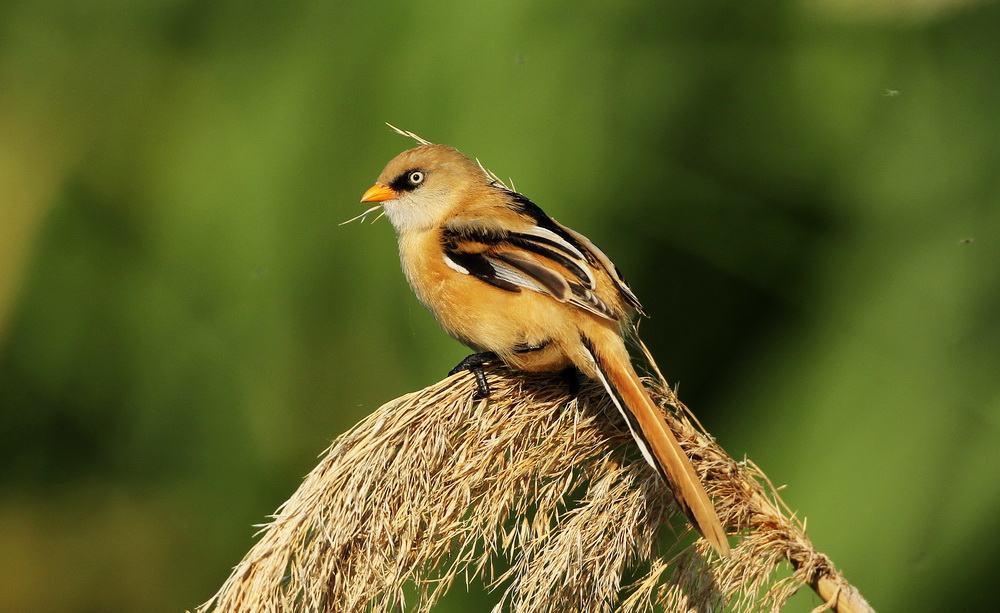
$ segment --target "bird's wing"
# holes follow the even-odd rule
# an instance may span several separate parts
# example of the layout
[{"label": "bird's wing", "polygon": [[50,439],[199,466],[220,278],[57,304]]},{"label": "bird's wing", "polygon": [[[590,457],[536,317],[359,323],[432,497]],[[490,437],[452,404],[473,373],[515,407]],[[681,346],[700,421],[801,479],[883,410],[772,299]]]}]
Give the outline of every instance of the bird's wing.
[{"label": "bird's wing", "polygon": [[591,241],[583,235],[552,220],[563,230],[578,241],[584,248],[592,254],[611,279],[624,301],[641,314],[645,315],[642,305],[631,289],[624,276],[613,262]]},{"label": "bird's wing", "polygon": [[640,304],[617,269],[607,256],[584,236],[557,223],[520,194],[506,192],[501,211],[491,211],[491,215],[464,215],[453,218],[442,227],[442,243],[449,266],[459,272],[471,275],[498,288],[509,291],[531,290],[548,295],[557,300],[569,303],[612,321],[620,320],[629,306],[641,310]]}]

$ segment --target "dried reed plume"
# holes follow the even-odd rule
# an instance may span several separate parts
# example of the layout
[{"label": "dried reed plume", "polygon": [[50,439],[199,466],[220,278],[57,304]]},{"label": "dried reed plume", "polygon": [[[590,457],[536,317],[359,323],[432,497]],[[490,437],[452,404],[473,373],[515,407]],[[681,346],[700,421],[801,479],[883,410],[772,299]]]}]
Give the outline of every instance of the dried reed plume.
[{"label": "dried reed plume", "polygon": [[512,373],[499,366],[490,373],[493,394],[488,400],[473,400],[472,377],[465,372],[386,404],[341,437],[262,531],[263,535],[216,594],[199,612],[311,612],[429,610],[457,579],[483,582],[498,594],[495,611],[650,611],[656,602],[669,611],[778,610],[801,585],[810,585],[826,603],[815,610],[872,611],[861,597],[809,541],[801,523],[784,508],[766,477],[750,462],[736,462],[688,419],[683,405],[661,380],[648,383],[655,400],[668,409],[668,422],[696,467],[737,545],[729,558],[719,559],[702,540],[695,541],[674,505],[667,486],[640,457],[625,425],[599,385],[584,383],[575,399],[569,396],[565,379],[555,376]]}]

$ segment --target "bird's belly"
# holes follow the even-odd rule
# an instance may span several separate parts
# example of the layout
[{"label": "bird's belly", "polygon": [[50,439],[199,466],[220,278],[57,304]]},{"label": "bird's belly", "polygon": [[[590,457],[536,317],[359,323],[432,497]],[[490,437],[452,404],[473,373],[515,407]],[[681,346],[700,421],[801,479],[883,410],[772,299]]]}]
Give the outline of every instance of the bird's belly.
[{"label": "bird's belly", "polygon": [[497,288],[473,277],[448,276],[415,291],[423,304],[429,309],[444,329],[452,336],[476,351],[491,351],[496,353],[512,368],[529,371],[558,371],[571,364],[559,334],[559,326],[552,323],[563,321],[565,316],[558,311],[566,306],[546,296],[524,289],[517,293]]}]

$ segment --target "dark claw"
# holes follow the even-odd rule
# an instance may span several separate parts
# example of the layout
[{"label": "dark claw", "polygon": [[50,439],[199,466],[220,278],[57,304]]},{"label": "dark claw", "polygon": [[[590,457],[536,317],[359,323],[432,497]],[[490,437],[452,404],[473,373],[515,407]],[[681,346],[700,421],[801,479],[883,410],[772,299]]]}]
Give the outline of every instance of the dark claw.
[{"label": "dark claw", "polygon": [[491,390],[485,373],[481,367],[475,367],[469,369],[476,378],[477,390],[473,397],[476,399],[481,399],[488,398],[491,394]]},{"label": "dark claw", "polygon": [[476,377],[477,390],[474,397],[477,399],[489,398],[491,391],[486,376],[482,366],[488,363],[496,361],[500,358],[493,352],[482,352],[469,355],[448,373],[450,376],[466,370],[470,371]]}]

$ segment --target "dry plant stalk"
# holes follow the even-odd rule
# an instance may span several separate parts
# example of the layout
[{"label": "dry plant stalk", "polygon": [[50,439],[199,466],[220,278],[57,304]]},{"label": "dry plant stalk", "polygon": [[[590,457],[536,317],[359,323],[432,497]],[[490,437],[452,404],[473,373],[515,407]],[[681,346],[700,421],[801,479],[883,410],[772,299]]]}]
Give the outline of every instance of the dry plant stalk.
[{"label": "dry plant stalk", "polygon": [[[689,420],[681,403],[662,381],[649,382],[655,401],[669,409],[666,417],[718,507],[721,520],[739,540],[729,559],[719,559],[702,539],[692,544],[689,525],[667,520],[681,517],[667,487],[638,453],[626,426],[599,385],[584,383],[575,399],[569,396],[565,380],[554,375],[511,373],[500,366],[490,373],[493,395],[487,400],[473,401],[472,377],[465,372],[382,406],[329,447],[321,462],[262,530],[263,535],[216,594],[199,612],[310,612],[429,610],[458,578],[481,581],[501,592],[494,611],[651,611],[657,603],[668,611],[777,611],[800,586],[810,585],[826,602],[815,610],[872,611],[858,593],[811,544],[800,522],[786,511],[764,474],[751,462],[736,462]],[[679,532],[661,539],[665,529]]]}]

